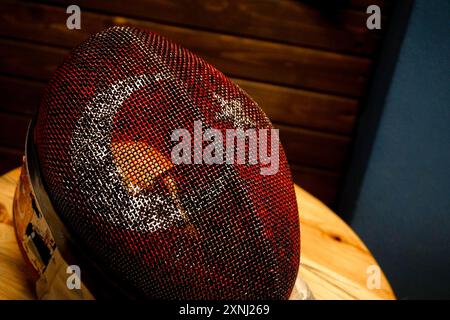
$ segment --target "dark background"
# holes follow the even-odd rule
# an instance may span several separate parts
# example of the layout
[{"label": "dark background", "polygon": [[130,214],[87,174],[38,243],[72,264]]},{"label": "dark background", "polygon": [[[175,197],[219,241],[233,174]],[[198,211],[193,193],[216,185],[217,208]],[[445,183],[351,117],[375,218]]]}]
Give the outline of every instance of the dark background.
[{"label": "dark background", "polygon": [[[116,1],[13,1],[7,0],[0,3],[0,174],[20,165],[27,123],[38,107],[42,90],[52,73],[69,50],[93,33],[112,25],[125,24],[143,27],[160,33],[197,53],[237,82],[256,100],[279,129],[296,182],[333,208],[357,231],[381,265],[399,298],[450,298],[450,2],[446,0],[375,0],[295,1],[257,0],[235,1],[220,0],[196,1],[156,0]],[[366,29],[366,7],[374,3],[381,7],[383,18],[381,32]],[[65,7],[76,3],[82,8],[81,30],[68,30],[65,25],[67,17]]]}]

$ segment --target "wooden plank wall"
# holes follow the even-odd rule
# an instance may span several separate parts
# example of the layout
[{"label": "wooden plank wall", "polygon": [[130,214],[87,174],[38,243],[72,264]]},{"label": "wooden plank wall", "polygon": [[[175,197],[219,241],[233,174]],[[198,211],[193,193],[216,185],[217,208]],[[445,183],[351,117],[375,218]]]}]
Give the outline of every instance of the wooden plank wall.
[{"label": "wooden plank wall", "polygon": [[[382,36],[380,32],[367,30],[365,9],[370,4],[379,4],[385,14],[389,7],[388,0],[308,1],[249,0],[243,1],[219,0],[154,0],[112,1],[91,0],[75,1],[69,0],[31,1],[3,0],[0,5],[0,135],[0,173],[19,165],[23,149],[27,123],[39,104],[41,93],[50,76],[69,50],[92,34],[112,25],[133,25],[153,30],[194,51],[232,78],[256,100],[280,130],[281,138],[290,162],[295,181],[331,206],[338,193],[340,180],[344,173],[358,112],[365,95]],[[81,30],[68,30],[65,25],[67,17],[65,7],[76,2],[81,8]]]}]

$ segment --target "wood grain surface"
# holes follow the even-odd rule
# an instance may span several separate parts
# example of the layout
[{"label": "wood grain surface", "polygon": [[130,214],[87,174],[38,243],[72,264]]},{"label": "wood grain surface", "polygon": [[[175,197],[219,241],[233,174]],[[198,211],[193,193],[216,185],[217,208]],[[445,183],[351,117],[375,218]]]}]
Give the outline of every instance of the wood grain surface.
[{"label": "wood grain surface", "polygon": [[[396,299],[386,277],[381,273],[381,285],[379,289],[369,289],[366,285],[368,274],[366,273],[368,266],[378,265],[366,247],[354,232],[335,214],[321,202],[297,186],[295,189],[299,206],[301,225],[301,263],[299,275],[307,283],[316,299]],[[12,220],[12,204],[14,191],[19,175],[19,169],[15,169],[0,177],[0,299],[34,299],[33,287],[25,271],[25,266],[16,241]],[[293,293],[294,298],[296,294],[296,287]]]}]

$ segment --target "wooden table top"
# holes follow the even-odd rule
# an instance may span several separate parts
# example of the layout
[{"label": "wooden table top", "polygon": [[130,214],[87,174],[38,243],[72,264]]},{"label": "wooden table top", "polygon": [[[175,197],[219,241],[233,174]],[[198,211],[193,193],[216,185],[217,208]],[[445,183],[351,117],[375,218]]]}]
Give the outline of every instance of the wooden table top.
[{"label": "wooden table top", "polygon": [[[334,213],[320,201],[299,187],[295,186],[301,221],[301,263],[299,275],[307,283],[316,299],[395,299],[395,296],[387,280],[381,271],[380,276],[379,288],[368,289],[367,283],[371,268],[377,268],[377,263],[364,244],[352,230]],[[20,169],[18,168],[0,176],[0,299],[34,299],[33,286],[27,275],[25,266],[15,236],[12,220],[12,204],[15,187],[19,177]],[[297,289],[294,289],[294,297]]]}]

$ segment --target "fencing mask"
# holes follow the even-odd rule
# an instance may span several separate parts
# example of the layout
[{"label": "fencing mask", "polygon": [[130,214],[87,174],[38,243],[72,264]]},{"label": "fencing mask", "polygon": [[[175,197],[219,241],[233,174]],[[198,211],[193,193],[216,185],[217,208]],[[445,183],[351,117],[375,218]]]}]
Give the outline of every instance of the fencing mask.
[{"label": "fencing mask", "polygon": [[94,35],[75,49],[54,74],[45,93],[37,116],[30,125],[20,183],[15,196],[14,212],[17,234],[22,251],[35,271],[38,296],[42,298],[106,298],[115,297],[165,299],[287,299],[294,285],[299,263],[299,225],[297,207],[292,180],[282,147],[278,143],[278,133],[258,105],[241,89],[213,67],[192,53],[157,34],[130,27],[114,27]]}]

